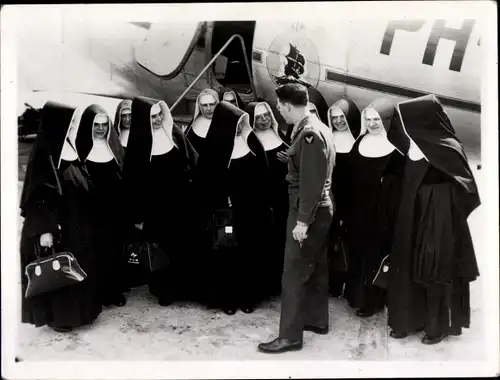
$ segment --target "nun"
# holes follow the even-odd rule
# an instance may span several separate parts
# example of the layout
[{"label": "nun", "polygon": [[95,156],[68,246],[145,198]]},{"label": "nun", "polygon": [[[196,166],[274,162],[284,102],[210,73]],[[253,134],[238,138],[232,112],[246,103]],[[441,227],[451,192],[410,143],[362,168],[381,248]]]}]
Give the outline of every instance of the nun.
[{"label": "nun", "polygon": [[261,143],[266,153],[269,166],[271,187],[268,191],[271,195],[275,229],[272,255],[269,259],[269,278],[270,282],[269,295],[278,297],[281,293],[281,278],[283,271],[284,253],[286,238],[286,226],[288,214],[288,183],[285,178],[288,172],[287,165],[287,158],[283,155],[289,146],[283,140],[280,135],[277,121],[270,106],[265,102],[253,102],[248,105],[247,109],[254,132]]},{"label": "nun", "polygon": [[135,227],[143,232],[144,237],[148,242],[158,244],[160,250],[154,254],[165,254],[169,266],[152,272],[149,284],[150,293],[157,297],[160,305],[165,306],[189,296],[189,292],[195,282],[195,278],[190,269],[193,265],[191,243],[196,239],[193,235],[193,194],[192,175],[196,164],[197,154],[187,140],[178,126],[174,124],[170,111],[165,102],[148,98],[138,97],[133,100],[132,107],[133,116],[130,132],[130,137],[124,163],[123,175],[127,192],[126,208]]},{"label": "nun", "polygon": [[356,315],[360,317],[369,317],[385,308],[385,290],[372,285],[375,276],[381,261],[390,251],[393,226],[399,200],[404,159],[403,153],[390,143],[387,137],[394,111],[393,102],[383,98],[373,102],[362,112],[360,135],[352,147],[350,160],[352,184],[350,186],[351,199],[349,212],[345,220],[347,232],[347,244],[349,248],[349,265],[344,295],[351,307],[357,310]]},{"label": "nun", "polygon": [[237,92],[231,89],[227,88],[222,88],[222,89],[219,93],[219,100],[221,101],[225,101],[237,107],[238,108],[243,109],[245,108],[242,100]]},{"label": "nun", "polygon": [[185,131],[185,134],[190,143],[198,154],[201,155],[204,153],[205,141],[216,106],[219,102],[219,96],[216,91],[208,88],[200,92],[196,101],[194,115],[192,121]]},{"label": "nun", "polygon": [[[355,103],[351,99],[344,98],[336,102],[328,111],[328,124],[333,133],[333,137],[336,154],[336,164],[333,171],[332,178],[332,190],[337,208],[332,223],[330,233],[330,237],[333,244],[330,247],[329,254],[331,263],[330,268],[329,279],[330,295],[334,297],[341,297],[346,279],[346,272],[348,265],[347,249],[345,238],[345,221],[350,211],[351,197],[350,185],[351,181],[350,153],[355,142],[360,133],[361,123],[361,114]],[[334,257],[334,255],[340,255],[343,257]],[[332,263],[341,263],[341,265],[335,265]]]},{"label": "nun", "polygon": [[[42,109],[39,132],[31,153],[22,192],[20,208],[24,221],[22,229],[20,246],[22,275],[22,322],[31,324],[37,327],[48,325],[57,332],[68,332],[75,328],[93,323],[102,310],[98,284],[98,257],[94,249],[90,213],[91,199],[90,195],[91,183],[84,163],[79,159],[75,146],[75,140],[81,116],[81,111],[59,103],[47,102]],[[56,252],[67,251],[72,253],[88,277],[82,282],[27,299],[23,297],[27,286],[27,279],[24,274],[25,266],[40,256],[50,255],[52,247]]]},{"label": "nun", "polygon": [[121,306],[125,305],[126,301],[123,295],[124,287],[124,267],[122,250],[124,238],[123,211],[123,195],[122,172],[124,152],[117,134],[106,111],[98,105],[91,105],[83,112],[76,140],[76,149],[81,160],[85,163],[94,186],[90,192],[91,204],[92,225],[94,240],[94,249],[99,258],[99,287],[103,305],[107,306],[112,305]]},{"label": "nun", "polygon": [[[217,105],[206,140],[208,153],[200,157],[198,171],[200,197],[204,206],[205,219],[208,226],[213,219],[217,221],[211,230],[214,243],[206,246],[206,264],[208,279],[207,284],[209,288],[207,301],[209,307],[222,309],[227,315],[234,315],[239,308],[245,313],[252,313],[265,296],[266,281],[264,280],[271,253],[273,233],[269,168],[264,148],[250,126],[248,114],[226,102],[222,102]],[[219,239],[221,230],[224,235]]]},{"label": "nun", "polygon": [[[434,95],[429,95],[397,104],[400,124],[410,142],[405,165],[402,196],[397,217],[391,256],[388,289],[388,323],[391,329],[390,337],[400,338],[424,330],[422,343],[426,345],[440,343],[447,335],[460,336],[463,329],[470,327],[470,283],[480,276],[467,218],[480,204],[477,186],[462,145],[439,101]],[[389,133],[389,139],[397,145],[399,140]]]},{"label": "nun", "polygon": [[127,146],[129,134],[130,133],[131,121],[132,113],[131,115],[132,100],[126,99],[120,102],[117,107],[114,120],[114,127],[120,138],[120,142],[125,151]]}]

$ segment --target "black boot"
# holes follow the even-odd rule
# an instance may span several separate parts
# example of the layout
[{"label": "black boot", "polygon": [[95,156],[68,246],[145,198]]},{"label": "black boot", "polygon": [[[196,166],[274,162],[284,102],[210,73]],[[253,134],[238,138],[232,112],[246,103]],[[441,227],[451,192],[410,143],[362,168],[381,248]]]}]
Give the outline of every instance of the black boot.
[{"label": "black boot", "polygon": [[226,315],[232,315],[236,314],[236,308],[228,307],[222,309],[223,311]]},{"label": "black boot", "polygon": [[441,342],[446,336],[446,334],[442,334],[435,336],[431,336],[426,334],[423,338],[422,341],[423,344],[428,345],[433,345]]},{"label": "black boot", "polygon": [[408,335],[408,333],[402,332],[398,332],[394,330],[392,330],[389,335],[390,335],[391,338],[398,339],[402,339],[407,337]]},{"label": "black boot", "polygon": [[163,296],[159,298],[158,302],[160,306],[166,307],[171,305],[172,303],[171,297]]},{"label": "black boot", "polygon": [[72,331],[72,328],[68,327],[56,327],[48,325],[53,329],[53,330],[59,333],[68,333]]},{"label": "black boot", "polygon": [[125,305],[126,305],[126,301],[125,297],[121,294],[120,294],[116,296],[115,296],[113,300],[113,304],[116,306],[121,307]]},{"label": "black boot", "polygon": [[373,316],[375,314],[375,310],[372,308],[360,308],[356,313],[357,316],[360,317],[365,318]]}]

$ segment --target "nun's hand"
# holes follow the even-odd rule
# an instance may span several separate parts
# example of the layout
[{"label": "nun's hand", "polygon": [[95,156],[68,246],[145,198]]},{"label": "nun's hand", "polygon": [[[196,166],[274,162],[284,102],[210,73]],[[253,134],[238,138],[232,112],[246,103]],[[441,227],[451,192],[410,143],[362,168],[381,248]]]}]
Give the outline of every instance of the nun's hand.
[{"label": "nun's hand", "polygon": [[306,224],[298,221],[292,233],[294,239],[300,243],[302,243],[307,237],[307,235],[308,225]]},{"label": "nun's hand", "polygon": [[144,229],[143,228],[143,224],[145,223],[141,223],[139,224],[135,224],[135,227],[140,230]]},{"label": "nun's hand", "polygon": [[277,155],[277,159],[282,162],[285,163],[288,161],[288,156],[286,152],[287,151],[282,151],[284,152],[278,152]]},{"label": "nun's hand", "polygon": [[53,243],[53,235],[50,233],[45,233],[40,236],[40,246],[45,247],[52,247]]}]

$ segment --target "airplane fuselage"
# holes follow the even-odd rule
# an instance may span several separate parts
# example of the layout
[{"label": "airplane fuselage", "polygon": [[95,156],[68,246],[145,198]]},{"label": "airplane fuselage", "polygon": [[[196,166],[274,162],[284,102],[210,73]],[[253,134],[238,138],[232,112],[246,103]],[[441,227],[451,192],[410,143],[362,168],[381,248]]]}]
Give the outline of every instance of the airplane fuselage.
[{"label": "airplane fuselage", "polygon": [[[480,74],[481,60],[480,31],[475,20],[344,20],[326,24],[296,21],[282,22],[256,21],[252,36],[244,41],[251,44],[250,62],[257,97],[275,104],[274,88],[292,74],[300,81],[319,90],[329,106],[343,96],[349,97],[362,109],[378,97],[387,97],[402,100],[431,93],[436,94],[443,104],[470,158],[480,159],[480,114]],[[169,25],[154,29],[155,24],[141,23],[99,24],[86,19],[77,20],[58,17],[50,24],[32,19],[32,27],[24,30],[19,45],[19,76],[27,92],[37,90],[53,97],[63,96],[62,100],[80,106],[94,102],[101,103],[113,117],[117,103],[123,98],[140,95],[161,99],[171,106],[217,52],[212,51],[214,32],[224,22],[207,22],[198,35],[194,31],[201,24]],[[218,87],[217,71],[223,70],[227,62],[221,64],[217,60],[215,70],[208,70],[186,97],[194,99],[200,90],[209,86]],[[190,109],[179,107],[174,113],[189,113]],[[102,98],[89,97],[80,93],[101,94]],[[254,95],[242,94],[243,99],[250,100]]]}]

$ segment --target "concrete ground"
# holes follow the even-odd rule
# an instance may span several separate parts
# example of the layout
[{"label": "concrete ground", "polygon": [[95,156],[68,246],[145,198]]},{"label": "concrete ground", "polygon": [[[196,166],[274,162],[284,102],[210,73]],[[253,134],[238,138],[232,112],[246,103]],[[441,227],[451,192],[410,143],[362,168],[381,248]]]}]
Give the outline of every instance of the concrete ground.
[{"label": "concrete ground", "polygon": [[[128,296],[127,305],[121,308],[106,308],[92,326],[79,329],[67,334],[58,333],[46,327],[36,328],[30,325],[22,324],[19,329],[17,356],[21,361],[86,360],[126,361],[205,360],[275,360],[277,356],[258,353],[256,346],[277,336],[280,304],[278,300],[267,303],[250,315],[239,312],[233,316],[205,309],[197,305],[181,304],[164,308],[158,305],[153,297],[148,294],[147,288],[136,288]],[[421,336],[413,336],[398,341],[388,337],[387,317],[385,312],[367,319],[358,318],[342,299],[330,299],[330,333],[324,337],[305,331],[304,350],[280,355],[279,360],[346,360],[369,361],[472,361],[483,360],[485,355],[482,303],[482,284],[480,279],[471,285],[472,321],[471,328],[464,331],[461,337],[449,337],[439,345],[425,346],[420,343]],[[484,207],[480,207],[471,216],[469,220],[480,267],[484,268],[485,251],[481,245],[481,217]],[[479,185],[484,171],[477,171],[474,165],[474,173]],[[26,161],[26,157],[21,157],[20,168]],[[19,181],[19,190],[23,187]]]}]

